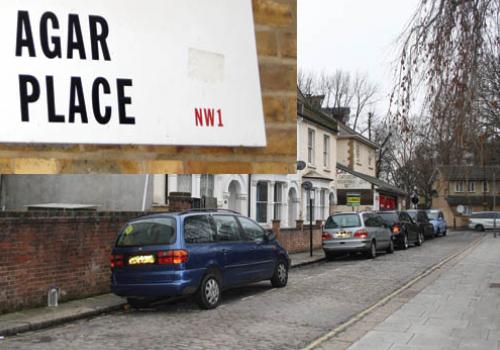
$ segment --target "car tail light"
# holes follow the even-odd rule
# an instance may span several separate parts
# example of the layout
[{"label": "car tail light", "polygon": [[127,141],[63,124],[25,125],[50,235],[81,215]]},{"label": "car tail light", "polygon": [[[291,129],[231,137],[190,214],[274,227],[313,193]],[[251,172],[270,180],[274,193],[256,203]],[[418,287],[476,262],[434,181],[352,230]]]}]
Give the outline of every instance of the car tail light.
[{"label": "car tail light", "polygon": [[392,233],[395,234],[399,234],[401,231],[401,229],[399,225],[395,224],[394,224],[391,229]]},{"label": "car tail light", "polygon": [[366,229],[360,229],[355,232],[353,237],[358,238],[368,238],[368,233]]},{"label": "car tail light", "polygon": [[124,265],[124,256],[120,254],[121,255],[114,254],[116,255],[111,255],[110,260],[110,267],[112,268],[119,267],[123,267]]},{"label": "car tail light", "polygon": [[188,252],[185,250],[171,250],[167,251],[161,251],[157,253],[158,263],[159,264],[179,264],[184,263],[188,261]]},{"label": "car tail light", "polygon": [[333,238],[332,234],[327,232],[323,232],[322,237],[322,239],[323,241],[330,240]]}]

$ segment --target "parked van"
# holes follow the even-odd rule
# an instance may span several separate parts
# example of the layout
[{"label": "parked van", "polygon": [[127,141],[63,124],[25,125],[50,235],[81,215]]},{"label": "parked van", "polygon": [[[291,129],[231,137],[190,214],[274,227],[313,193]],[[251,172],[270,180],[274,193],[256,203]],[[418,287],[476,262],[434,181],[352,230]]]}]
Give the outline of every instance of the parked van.
[{"label": "parked van", "polygon": [[475,212],[470,215],[469,219],[469,228],[479,231],[483,231],[486,229],[494,229],[494,220],[496,214],[496,227],[499,228],[500,226],[500,212],[484,211],[486,212]]},{"label": "parked van", "polygon": [[287,283],[290,260],[286,251],[276,240],[273,234],[268,232],[251,219],[230,211],[222,210],[190,210],[184,212],[159,214],[141,217],[130,222],[119,232],[111,257],[112,278],[111,289],[113,293],[126,298],[132,307],[145,307],[152,301],[159,298],[186,295],[195,295],[197,301],[202,308],[208,309],[215,308],[220,303],[221,290],[263,280],[270,280],[273,287],[284,287]]}]

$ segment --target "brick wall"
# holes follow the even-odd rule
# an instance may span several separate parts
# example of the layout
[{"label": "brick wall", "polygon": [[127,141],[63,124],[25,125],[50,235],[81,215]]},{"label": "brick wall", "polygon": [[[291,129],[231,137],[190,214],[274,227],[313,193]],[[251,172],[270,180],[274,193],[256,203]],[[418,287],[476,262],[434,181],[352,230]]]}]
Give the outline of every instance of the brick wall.
[{"label": "brick wall", "polygon": [[110,272],[109,265],[109,255],[118,231],[126,221],[144,213],[60,213],[56,215],[44,212],[25,212],[13,214],[0,213],[0,269],[0,313],[35,306],[46,305],[48,289],[52,286],[58,286],[61,290],[61,301],[96,295],[109,291]]},{"label": "brick wall", "polygon": [[21,173],[27,174],[70,173],[264,173],[295,173],[296,151],[296,43],[297,4],[295,0],[253,0],[253,8],[261,84],[268,146],[264,148],[189,147],[139,146],[55,145],[0,144],[0,174]]},{"label": "brick wall", "polygon": [[[278,238],[278,240],[282,245],[289,253],[293,253],[304,252],[309,251],[310,243],[310,234],[309,227],[305,226],[302,230],[296,229],[281,229]],[[322,239],[321,237],[322,233],[321,229],[317,228],[313,228],[313,248],[317,249],[321,248],[322,244]]]}]

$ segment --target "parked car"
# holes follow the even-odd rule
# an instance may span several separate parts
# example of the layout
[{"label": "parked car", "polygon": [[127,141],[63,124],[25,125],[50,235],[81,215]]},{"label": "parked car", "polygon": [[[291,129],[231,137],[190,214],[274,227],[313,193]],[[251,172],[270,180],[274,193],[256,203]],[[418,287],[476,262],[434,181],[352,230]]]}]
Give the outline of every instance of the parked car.
[{"label": "parked car", "polygon": [[407,212],[415,223],[416,223],[419,228],[420,232],[423,234],[425,239],[432,238],[436,237],[435,236],[434,232],[434,228],[428,217],[428,216],[425,210],[420,210],[414,209],[416,210],[407,210]]},{"label": "parked car", "polygon": [[219,210],[190,210],[185,212],[157,214],[141,217],[131,221],[119,232],[111,257],[112,278],[111,289],[113,293],[126,298],[132,307],[143,307],[160,298],[187,295],[195,295],[197,301],[202,308],[208,309],[215,308],[220,302],[221,290],[263,280],[270,280],[273,287],[284,287],[287,283],[290,260],[286,250],[276,241],[274,236],[252,220],[234,212]]},{"label": "parked car", "polygon": [[424,240],[424,237],[418,226],[406,211],[380,211],[378,213],[384,222],[390,229],[393,235],[393,239],[397,247],[403,249],[407,249],[411,243],[417,246],[421,246]]},{"label": "parked car", "polygon": [[447,232],[447,225],[442,211],[438,209],[428,209],[427,212],[428,217],[432,225],[433,225],[434,231],[435,236],[440,236],[438,235],[446,236]]},{"label": "parked car", "polygon": [[322,245],[326,258],[331,259],[337,255],[343,253],[363,252],[369,258],[375,258],[378,250],[384,250],[388,253],[394,253],[394,245],[391,232],[384,224],[382,220],[377,214],[370,212],[361,212],[355,213],[351,212],[334,214],[328,217],[323,230],[322,239]]},{"label": "parked car", "polygon": [[500,212],[484,211],[486,212],[475,212],[470,215],[469,219],[469,225],[468,225],[470,229],[474,229],[478,231],[483,231],[487,229],[494,229],[494,220],[496,214],[496,228],[500,228]]}]

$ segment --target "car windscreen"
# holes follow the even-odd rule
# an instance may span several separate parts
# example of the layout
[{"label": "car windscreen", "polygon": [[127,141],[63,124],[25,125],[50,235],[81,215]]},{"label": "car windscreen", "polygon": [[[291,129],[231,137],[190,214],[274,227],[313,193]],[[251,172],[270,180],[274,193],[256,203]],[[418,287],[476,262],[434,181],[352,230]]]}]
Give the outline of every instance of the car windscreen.
[{"label": "car windscreen", "polygon": [[147,219],[134,221],[127,224],[120,233],[117,239],[116,244],[117,247],[137,246],[156,245],[167,245],[175,243],[176,239],[176,222],[175,218],[149,218]]},{"label": "car windscreen", "polygon": [[378,214],[382,219],[383,219],[384,223],[391,225],[397,222],[399,222],[399,219],[397,213],[391,212],[385,212],[387,213],[382,212]]},{"label": "car windscreen", "polygon": [[432,211],[428,211],[427,213],[429,220],[437,220],[438,216],[439,213],[437,212]]},{"label": "car windscreen", "polygon": [[413,220],[413,221],[417,221],[417,212],[415,211],[407,211],[407,212]]},{"label": "car windscreen", "polygon": [[325,224],[325,229],[348,228],[357,227],[361,226],[361,223],[358,215],[356,214],[338,214],[336,215],[330,216],[327,220]]}]

